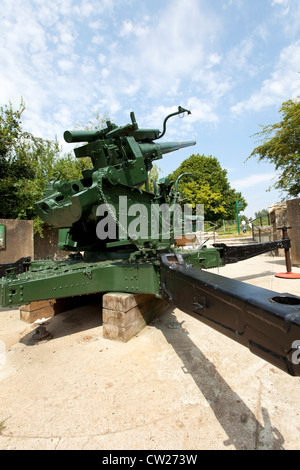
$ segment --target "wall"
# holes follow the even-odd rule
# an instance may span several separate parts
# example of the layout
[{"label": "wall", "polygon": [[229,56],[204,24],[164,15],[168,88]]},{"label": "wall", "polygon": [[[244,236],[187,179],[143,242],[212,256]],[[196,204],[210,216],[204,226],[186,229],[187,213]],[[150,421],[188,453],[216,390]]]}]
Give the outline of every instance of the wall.
[{"label": "wall", "polygon": [[[271,234],[271,238],[273,241],[282,239],[282,232],[279,228],[284,226],[288,226],[287,209],[286,203],[277,203],[272,205],[268,209],[270,214]],[[279,249],[272,252],[277,256],[285,256],[284,249]],[[288,231],[289,238],[291,235]]]},{"label": "wall", "polygon": [[[297,199],[288,200],[284,203],[273,204],[269,208],[271,227],[272,240],[282,239],[282,231],[277,229],[284,226],[293,228],[288,230],[288,235],[291,240],[291,245],[290,254],[292,266],[300,267],[300,198],[295,198]],[[280,249],[273,252],[278,256],[284,256],[284,249]]]},{"label": "wall", "polygon": [[290,252],[292,263],[293,266],[300,267],[300,198],[295,198],[287,201],[287,210],[288,224],[293,228],[289,231],[289,235],[291,239],[291,244],[292,246]]},{"label": "wall", "polygon": [[69,252],[57,249],[58,241],[58,229],[50,228],[44,228],[43,233],[43,237],[40,237],[37,233],[34,237],[34,259],[39,260],[47,259],[48,257],[51,259],[57,260],[66,258],[68,256]]},{"label": "wall", "polygon": [[33,258],[34,254],[33,233],[33,221],[24,220],[0,219],[0,224],[5,225],[5,242],[6,244],[5,249],[0,249],[0,264],[10,262],[14,262],[23,257],[29,257]]}]

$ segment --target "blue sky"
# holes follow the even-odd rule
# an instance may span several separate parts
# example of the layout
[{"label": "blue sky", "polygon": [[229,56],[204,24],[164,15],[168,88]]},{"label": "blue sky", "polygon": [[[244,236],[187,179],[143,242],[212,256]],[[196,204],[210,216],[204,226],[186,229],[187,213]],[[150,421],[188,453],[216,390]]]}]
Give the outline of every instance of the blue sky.
[{"label": "blue sky", "polygon": [[255,134],[261,130],[260,126],[275,123],[280,119],[279,109],[282,102],[300,95],[300,0],[46,0],[0,0],[1,9],[0,28],[0,106],[10,102],[17,108],[22,96],[26,105],[22,126],[37,136],[62,141],[63,131],[74,128],[78,122],[87,123],[95,113],[106,114],[119,126],[130,122],[129,113],[134,111],[139,126],[162,129],[162,121],[167,114],[176,110],[179,105],[191,109],[192,115],[180,120],[177,116],[171,120],[164,140],[197,140],[196,146],[166,155],[158,164],[163,177],[177,168],[182,161],[193,153],[212,155],[218,158],[222,167],[227,169],[231,186],[242,192],[248,203],[245,214],[253,217],[255,212],[279,201],[281,197],[278,192],[266,190],[272,185],[275,170],[273,166],[253,158],[244,162],[258,142]]}]

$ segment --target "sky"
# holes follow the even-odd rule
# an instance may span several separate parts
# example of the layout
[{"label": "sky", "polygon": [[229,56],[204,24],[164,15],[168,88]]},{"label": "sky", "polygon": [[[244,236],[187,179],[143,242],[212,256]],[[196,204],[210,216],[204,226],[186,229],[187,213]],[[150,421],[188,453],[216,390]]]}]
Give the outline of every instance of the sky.
[{"label": "sky", "polygon": [[274,166],[255,157],[247,158],[258,144],[261,127],[281,120],[280,107],[283,102],[300,96],[300,0],[46,0],[0,0],[0,107],[10,103],[18,110],[22,97],[27,107],[22,117],[23,129],[45,139],[58,139],[66,151],[72,150],[73,146],[62,141],[65,129],[72,129],[80,123],[84,125],[97,114],[108,117],[119,126],[130,123],[130,112],[134,111],[139,127],[162,129],[163,120],[166,115],[177,110],[179,105],[190,110],[192,114],[181,119],[177,116],[168,121],[167,132],[162,141],[197,140],[195,146],[165,155],[157,164],[160,169],[160,177],[166,176],[177,168],[183,160],[194,154],[216,157],[227,174],[231,186],[242,193],[248,204],[244,213],[249,217],[281,200],[283,196],[276,190],[267,191],[275,182],[276,174]]}]

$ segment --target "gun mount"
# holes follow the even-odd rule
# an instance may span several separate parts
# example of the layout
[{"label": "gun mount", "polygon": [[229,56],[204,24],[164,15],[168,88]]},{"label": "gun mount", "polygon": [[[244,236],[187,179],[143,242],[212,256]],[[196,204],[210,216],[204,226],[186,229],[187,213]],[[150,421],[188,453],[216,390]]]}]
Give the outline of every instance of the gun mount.
[{"label": "gun mount", "polygon": [[[152,162],[161,158],[165,154],[196,144],[196,141],[155,143],[152,141],[163,136],[157,129],[139,129],[132,111],[131,116],[132,123],[119,127],[107,120],[106,129],[91,131],[67,131],[63,134],[67,143],[88,142],[74,151],[77,158],[90,157],[92,161],[92,168],[82,171],[83,178],[79,180],[70,182],[57,180],[48,184],[44,199],[35,204],[36,213],[48,224],[60,229],[66,229],[60,232],[59,248],[71,251],[85,251],[98,253],[116,246],[111,243],[121,242],[122,246],[136,244],[136,240],[131,236],[127,237],[127,229],[122,231],[122,227],[129,225],[134,216],[124,222],[124,208],[120,202],[120,198],[126,198],[126,209],[129,214],[136,208],[136,204],[142,204],[148,214],[152,204],[173,204],[177,201],[175,193],[171,189],[173,183],[164,178],[157,184],[155,194],[148,192],[148,173],[152,166]],[[110,237],[110,247],[100,239],[96,227],[100,220],[101,204],[106,206],[110,215],[114,220],[119,221],[115,238]],[[146,237],[141,244],[157,245],[151,237]],[[180,107],[178,111],[172,115],[188,111]],[[140,191],[143,184],[146,190]],[[150,233],[150,226],[146,229]]]},{"label": "gun mount", "polygon": [[[204,270],[237,262],[279,248],[290,249],[290,239],[239,247],[216,244],[210,248],[204,245],[192,250],[179,249],[174,242],[186,221],[181,209],[184,201],[178,189],[179,178],[190,175],[185,173],[174,182],[165,177],[154,183],[154,192],[149,191],[148,177],[153,161],[160,159],[164,154],[197,144],[193,141],[160,143],[154,142],[165,135],[167,120],[172,116],[190,111],[180,107],[177,112],[170,114],[164,121],[162,134],[158,129],[140,129],[132,112],[130,125],[117,126],[108,120],[104,129],[89,131],[66,131],[63,136],[68,143],[85,143],[73,151],[77,158],[89,156],[92,162],[92,167],[82,171],[82,178],[76,181],[56,180],[48,183],[42,200],[35,204],[36,213],[48,224],[59,229],[59,249],[71,252],[63,261],[46,260],[38,261],[28,259],[0,266],[0,292],[1,306],[6,307],[20,306],[34,301],[83,295],[93,293],[118,292],[151,294],[164,299],[208,325],[247,347],[254,353],[288,373],[296,376],[300,376],[300,364],[293,361],[293,353],[300,338],[300,297],[266,290],[210,273]],[[197,223],[197,216],[190,215],[189,220]]]}]

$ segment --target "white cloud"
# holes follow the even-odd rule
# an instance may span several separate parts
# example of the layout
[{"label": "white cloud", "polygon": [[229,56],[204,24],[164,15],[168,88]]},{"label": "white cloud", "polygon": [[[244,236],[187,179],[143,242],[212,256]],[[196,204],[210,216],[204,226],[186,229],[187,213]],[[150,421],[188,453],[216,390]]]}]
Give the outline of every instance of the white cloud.
[{"label": "white cloud", "polygon": [[103,21],[96,19],[98,20],[93,21],[93,20],[88,23],[88,27],[94,30],[99,30],[103,28],[104,28],[104,24]]},{"label": "white cloud", "polygon": [[[158,127],[172,106],[179,104],[192,109],[192,115],[180,123],[185,132],[197,133],[197,123],[208,123],[213,126],[219,123],[221,113],[225,114],[222,101],[234,87],[240,87],[245,73],[256,73],[255,64],[249,64],[258,50],[254,32],[250,38],[241,33],[237,39],[229,33],[231,45],[219,44],[224,36],[225,25],[218,9],[207,0],[173,0],[159,4],[159,10],[151,11],[151,2],[143,2],[141,8],[134,10],[139,0],[87,0],[58,2],[54,0],[2,0],[0,55],[2,67],[0,71],[0,97],[2,104],[12,100],[17,106],[22,95],[28,107],[24,116],[31,125],[36,121],[35,128],[48,129],[46,137],[50,137],[51,129],[61,124],[63,115],[71,118],[70,126],[81,120],[96,104],[101,114],[106,111],[112,116],[122,109],[139,109],[142,115],[148,114],[143,121],[152,125],[156,117]],[[290,90],[296,93],[299,88],[293,70],[300,62],[300,43],[295,43],[283,51],[273,74],[262,83],[261,87],[246,100],[236,104],[232,109],[235,113],[243,112],[248,109],[260,109],[268,103],[272,103]],[[268,38],[268,30],[265,24],[259,29],[261,37]],[[231,1],[231,8],[245,7],[246,2]],[[70,116],[61,111],[62,103],[71,110]],[[171,127],[171,132],[178,133],[175,122]],[[116,15],[110,15],[115,8]]]},{"label": "white cloud", "polygon": [[98,6],[94,1],[86,0],[81,0],[80,4],[73,6],[74,9],[76,14],[81,16],[82,17],[90,17],[95,12],[95,8],[99,7]]},{"label": "white cloud", "polygon": [[133,22],[130,20],[124,20],[122,24],[122,26],[119,34],[121,37],[125,37],[133,33],[134,33],[135,29]]},{"label": "white cloud", "polygon": [[66,106],[65,105],[61,105],[57,111],[57,112],[54,113],[54,119],[64,128],[65,128],[69,127],[70,121],[71,123],[72,114],[71,110]]},{"label": "white cloud", "polygon": [[280,10],[280,15],[282,16],[286,16],[290,12],[290,8],[289,3],[290,0],[272,0],[272,6],[278,6],[282,7]]},{"label": "white cloud", "polygon": [[145,35],[149,33],[150,31],[148,24],[149,20],[149,18],[150,17],[146,16],[142,18],[137,19],[139,20],[135,22],[129,19],[123,20],[122,25],[120,29],[119,36],[122,37],[127,37],[133,35],[137,37],[140,37]]},{"label": "white cloud", "polygon": [[230,66],[234,68],[243,69],[249,66],[249,58],[252,55],[254,47],[254,42],[252,38],[242,39],[242,41],[232,49],[228,52],[226,59]]},{"label": "white cloud", "polygon": [[95,44],[99,45],[100,44],[104,44],[105,42],[105,37],[103,35],[97,34],[92,38],[92,43]]},{"label": "white cloud", "polygon": [[233,114],[239,115],[247,111],[258,111],[267,106],[275,105],[279,105],[285,100],[292,98],[295,98],[300,95],[300,41],[298,41],[283,49],[281,53],[277,64],[275,67],[271,77],[263,81],[261,88],[252,94],[249,98],[234,105],[231,109]]},{"label": "white cloud", "polygon": [[[129,112],[134,110],[140,127],[155,127],[162,130],[163,119],[180,105],[192,110],[192,114],[184,119],[173,118],[168,123],[167,140],[195,140],[199,143],[196,152],[215,153],[229,169],[238,164],[249,145],[249,126],[256,125],[259,116],[248,111],[262,111],[267,106],[280,105],[284,100],[300,94],[300,43],[299,39],[300,7],[298,0],[267,0],[261,9],[260,1],[230,0],[215,2],[208,0],[166,0],[162,2],[142,0],[39,0],[2,0],[0,23],[0,101],[1,106],[11,101],[17,109],[22,95],[27,106],[23,118],[24,129],[44,138],[62,137],[63,131],[81,122],[88,122],[94,112],[105,113],[117,124],[121,125],[129,121]],[[247,173],[242,169],[237,175],[251,175],[233,181],[240,190],[247,188],[251,199],[271,185],[273,176],[268,167],[262,175],[253,160]],[[168,174],[168,165],[179,166],[182,155],[189,156],[183,151],[166,160],[165,170]],[[241,118],[239,128],[225,121],[229,113],[228,107],[235,103],[230,110]]]},{"label": "white cloud", "polygon": [[214,109],[214,104],[209,100],[201,100],[194,96],[187,99],[187,108],[192,110],[192,114],[189,118],[190,125],[196,122],[207,122],[215,124],[219,122],[219,118]]},{"label": "white cloud", "polygon": [[[196,69],[201,67],[206,56],[206,51],[217,27],[217,21],[215,17],[210,17],[203,9],[198,1],[192,0],[186,0],[183,4],[182,0],[173,0],[161,13],[157,21],[142,21],[124,20],[120,34],[126,36],[134,34],[138,36],[138,40],[133,47],[130,56],[127,52],[127,57],[122,59],[121,66],[125,73],[140,78],[149,94],[156,94],[160,91],[169,91],[174,81],[186,78],[191,79]],[[211,56],[211,60],[218,61],[218,55]],[[118,54],[117,60],[121,59]]]},{"label": "white cloud", "polygon": [[229,0],[227,4],[223,4],[222,7],[224,9],[226,9],[232,6],[235,6],[239,8],[243,6],[244,3],[243,0]]},{"label": "white cloud", "polygon": [[[143,14],[129,15],[122,2],[123,13],[108,23],[109,15],[119,2],[108,0],[83,0],[74,5],[71,0],[59,3],[53,0],[40,0],[35,3],[29,0],[4,0],[4,17],[1,22],[2,36],[0,82],[7,85],[0,89],[1,101],[19,103],[22,95],[29,111],[24,114],[25,120],[32,125],[35,112],[37,126],[49,130],[58,124],[57,110],[62,102],[71,109],[76,108],[81,115],[74,115],[71,125],[81,120],[83,116],[95,102],[111,115],[116,113],[130,102],[134,105],[138,99],[140,107],[150,98],[156,107],[157,100],[184,105],[190,102],[193,109],[193,122],[217,123],[216,102],[228,89],[228,83],[220,73],[215,70],[222,63],[222,55],[211,47],[219,21],[214,13],[209,13],[198,0],[174,0],[160,7],[159,14],[149,17],[146,8]],[[201,98],[206,91],[208,99]]]},{"label": "white cloud", "polygon": [[268,183],[268,185],[272,185],[272,179],[276,176],[275,173],[268,173],[270,172],[266,173],[260,174],[262,173],[250,175],[233,181],[232,180],[231,184],[234,188],[238,190],[242,190],[246,188],[252,187],[262,183]]},{"label": "white cloud", "polygon": [[[70,113],[71,125],[80,119],[80,113],[91,103],[92,97],[90,86],[91,77],[95,74],[94,58],[81,58],[77,55],[79,35],[78,24],[75,25],[74,12],[71,0],[61,2],[41,0],[34,2],[28,0],[11,2],[7,0],[3,0],[0,49],[1,64],[0,75],[0,95],[1,103],[12,102],[14,107],[18,107],[21,97],[25,99],[26,109],[24,116],[24,124],[29,131],[46,138],[51,138],[57,133],[63,133],[59,126],[67,119],[62,119],[62,115],[67,116],[67,112],[60,112],[62,102],[70,109],[77,107],[78,114]],[[78,105],[81,96],[81,106]],[[87,4],[83,3],[84,9]],[[85,14],[89,13],[86,8]]]},{"label": "white cloud", "polygon": [[289,2],[289,0],[272,0],[272,6],[277,5],[287,6]]},{"label": "white cloud", "polygon": [[68,73],[74,70],[74,63],[72,60],[66,59],[62,59],[58,61],[58,65],[62,72],[64,73]]},{"label": "white cloud", "polygon": [[101,65],[104,65],[107,61],[107,56],[106,58],[105,54],[101,53],[99,53],[97,57],[98,60]]},{"label": "white cloud", "polygon": [[[208,101],[201,100],[195,96],[187,98],[184,102],[178,103],[192,112],[187,117],[186,112],[181,120],[176,116],[170,119],[167,124],[167,130],[168,140],[173,138],[177,140],[179,135],[181,139],[192,139],[196,138],[194,127],[201,123],[207,123],[214,125],[218,123],[219,119],[216,113],[215,113],[213,105]],[[168,106],[161,105],[154,107],[151,113],[147,113],[147,115],[141,116],[136,116],[138,122],[142,122],[144,127],[148,126],[152,128],[156,128],[162,131],[162,126],[164,118],[168,115],[177,111],[179,109],[175,106]]]}]

